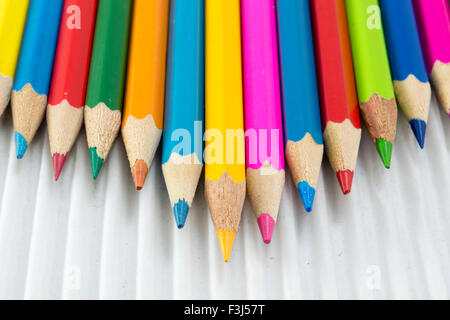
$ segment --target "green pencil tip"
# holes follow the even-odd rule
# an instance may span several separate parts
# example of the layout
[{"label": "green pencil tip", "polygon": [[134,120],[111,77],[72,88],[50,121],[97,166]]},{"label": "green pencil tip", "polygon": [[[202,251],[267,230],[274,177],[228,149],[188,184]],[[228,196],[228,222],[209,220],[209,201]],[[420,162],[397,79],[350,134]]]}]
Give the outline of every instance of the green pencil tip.
[{"label": "green pencil tip", "polygon": [[105,160],[99,157],[97,152],[97,148],[90,148],[90,156],[92,168],[93,176],[94,180],[96,180],[102,168],[104,161]]},{"label": "green pencil tip", "polygon": [[390,169],[391,165],[392,147],[393,147],[392,143],[384,139],[377,139],[376,142],[376,147],[379,154],[383,162],[384,166],[388,169]]}]

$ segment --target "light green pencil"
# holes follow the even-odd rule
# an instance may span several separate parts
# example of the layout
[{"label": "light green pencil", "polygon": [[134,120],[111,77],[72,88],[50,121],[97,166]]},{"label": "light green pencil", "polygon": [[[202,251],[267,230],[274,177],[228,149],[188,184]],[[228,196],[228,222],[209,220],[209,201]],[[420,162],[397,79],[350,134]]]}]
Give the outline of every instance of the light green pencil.
[{"label": "light green pencil", "polygon": [[346,0],[347,17],[348,21],[356,79],[360,108],[365,123],[386,168],[390,168],[393,144],[396,134],[397,114],[397,108],[389,65],[383,29],[381,13],[378,0]]}]

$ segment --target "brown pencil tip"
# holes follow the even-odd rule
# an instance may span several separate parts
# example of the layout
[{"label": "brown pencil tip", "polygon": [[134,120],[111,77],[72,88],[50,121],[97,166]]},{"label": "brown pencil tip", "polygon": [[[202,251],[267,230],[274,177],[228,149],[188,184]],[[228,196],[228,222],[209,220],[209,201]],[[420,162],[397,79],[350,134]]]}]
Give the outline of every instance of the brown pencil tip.
[{"label": "brown pencil tip", "polygon": [[135,183],[136,189],[137,190],[139,191],[143,189],[148,172],[148,167],[144,160],[137,160],[135,164],[132,169],[132,173],[133,179]]}]

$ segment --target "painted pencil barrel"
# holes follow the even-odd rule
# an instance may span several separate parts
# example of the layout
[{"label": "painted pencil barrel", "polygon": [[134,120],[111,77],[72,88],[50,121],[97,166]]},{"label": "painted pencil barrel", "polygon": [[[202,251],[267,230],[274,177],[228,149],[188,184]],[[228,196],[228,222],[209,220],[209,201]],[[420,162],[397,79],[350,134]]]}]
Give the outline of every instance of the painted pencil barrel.
[{"label": "painted pencil barrel", "polygon": [[347,16],[357,85],[357,89],[362,115],[371,136],[376,146],[385,167],[390,169],[393,143],[396,135],[397,109],[385,42],[380,8],[377,0],[346,0]]},{"label": "painted pencil barrel", "polygon": [[128,48],[129,29],[132,4],[131,0],[103,0],[99,2],[97,16],[86,98],[85,117],[85,124],[94,180],[97,178],[120,128],[122,105],[124,90],[126,63]]},{"label": "painted pencil barrel", "polygon": [[12,107],[15,132],[16,148],[17,158],[22,159],[29,145],[33,139],[41,123],[45,113],[50,82],[59,27],[63,0],[32,0],[30,4],[21,49],[19,61],[18,61],[12,95]]},{"label": "painted pencil barrel", "polygon": [[432,85],[443,109],[450,117],[450,23],[450,6],[447,0],[413,0],[417,22],[427,69]]},{"label": "painted pencil barrel", "polygon": [[66,161],[67,157],[77,138],[83,122],[83,113],[91,54],[91,50],[96,18],[97,0],[65,0],[63,8],[57,47],[55,57],[52,79],[48,101],[47,114],[48,131],[52,156],[53,160],[55,180],[57,181]]},{"label": "painted pencil barrel", "polygon": [[134,2],[132,29],[129,58],[127,84],[124,114],[122,128],[122,134],[127,152],[134,181],[137,191],[142,189],[156,151],[160,143],[163,127],[164,105],[164,97],[166,62],[167,38],[169,0],[156,0],[152,1],[138,0]]},{"label": "painted pencil barrel", "polygon": [[10,100],[11,92],[22,40],[23,32],[27,15],[29,3],[29,0],[0,0],[0,45],[2,49],[0,51],[0,116],[2,115]]},{"label": "painted pencil barrel", "polygon": [[426,70],[414,13],[413,5],[411,0],[400,0],[396,1],[380,0],[380,4],[382,15],[395,93],[400,108],[403,112],[409,122],[419,144],[423,149],[431,97],[431,89]]},{"label": "painted pencil barrel", "polygon": [[286,159],[306,210],[310,213],[312,209],[323,155],[323,141],[316,73],[309,1],[305,0],[277,0],[278,13],[281,71],[284,114],[284,121],[286,152]]},{"label": "painted pencil barrel", "polygon": [[242,80],[240,5],[240,0],[208,0],[205,4],[206,19],[205,98],[206,105],[205,112],[205,194],[225,262],[229,260],[233,243],[238,230],[246,192],[245,157],[245,149]]},{"label": "painted pencil barrel", "polygon": [[243,54],[246,142],[247,188],[249,196],[264,242],[271,243],[273,230],[277,219],[281,197],[284,187],[285,174],[283,137],[279,75],[275,0],[241,0],[242,15]]},{"label": "painted pencil barrel", "polygon": [[170,7],[169,40],[168,47],[166,93],[166,99],[164,123],[162,159],[162,169],[165,179],[177,226],[181,229],[184,225],[195,194],[203,166],[204,101],[204,0],[172,0]]},{"label": "painted pencil barrel", "polygon": [[344,194],[350,193],[358,154],[361,135],[361,127],[353,66],[344,0],[317,0],[311,2],[314,30],[317,66],[324,140],[329,161],[336,174],[342,190]]}]

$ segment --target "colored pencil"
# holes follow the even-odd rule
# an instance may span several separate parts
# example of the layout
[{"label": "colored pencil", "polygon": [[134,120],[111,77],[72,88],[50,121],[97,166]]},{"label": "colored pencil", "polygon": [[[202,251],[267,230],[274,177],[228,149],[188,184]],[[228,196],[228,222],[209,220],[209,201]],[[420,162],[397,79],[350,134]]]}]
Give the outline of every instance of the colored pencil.
[{"label": "colored pencil", "polygon": [[133,14],[132,31],[130,47],[127,84],[124,117],[122,125],[122,134],[129,160],[132,174],[136,189],[141,190],[144,185],[147,175],[156,151],[160,143],[163,127],[166,56],[169,0],[137,0],[134,5]]},{"label": "colored pencil", "polygon": [[356,77],[357,90],[361,112],[366,125],[385,167],[390,169],[393,144],[396,135],[397,109],[384,35],[380,8],[377,0],[346,0],[347,16]]},{"label": "colored pencil", "polygon": [[439,101],[445,112],[450,116],[450,8],[448,0],[414,0],[415,13],[416,17],[428,74]]},{"label": "colored pencil", "polygon": [[121,123],[121,113],[124,90],[125,76],[130,20],[133,0],[100,0],[98,8],[96,27],[93,45],[86,99],[85,118],[85,124],[94,180],[97,179],[102,167],[117,136]]},{"label": "colored pencil", "polygon": [[431,96],[431,88],[426,70],[414,13],[413,5],[411,0],[398,0],[394,1],[384,0],[380,0],[380,4],[383,20],[386,40],[393,80],[394,89],[399,107],[403,112],[409,122],[413,132],[421,148],[423,149],[425,141],[426,128],[429,112]]},{"label": "colored pencil", "polygon": [[344,194],[350,194],[356,165],[361,137],[361,127],[352,58],[344,0],[317,0],[311,2],[313,22],[320,96],[323,133],[326,151],[331,166],[336,174],[341,188]]},{"label": "colored pencil", "polygon": [[29,4],[29,0],[0,0],[0,77],[0,116],[1,116],[9,103],[20,49]]},{"label": "colored pencil", "polygon": [[244,81],[246,145],[247,190],[260,230],[263,240],[266,244],[270,243],[277,218],[285,180],[285,173],[283,135],[279,73],[276,15],[275,0],[241,0],[242,22]]},{"label": "colored pencil", "polygon": [[286,156],[293,180],[298,190],[306,211],[312,211],[323,155],[323,142],[315,64],[309,0],[278,0],[278,13],[281,72],[284,113],[284,120]]},{"label": "colored pencil", "polygon": [[55,56],[55,60],[47,110],[47,121],[50,146],[53,162],[55,180],[58,180],[68,155],[76,140],[82,125],[87,83],[96,15],[97,0],[65,0],[62,15],[58,42]]},{"label": "colored pencil", "polygon": [[[205,193],[211,215],[225,262],[229,261],[232,247],[239,225],[246,193],[244,131],[241,52],[240,0],[217,0],[206,2],[206,75],[205,91],[206,95],[205,122],[206,126],[205,139],[206,143],[205,154]],[[227,139],[232,145],[225,144],[227,134],[231,135],[231,139]]]},{"label": "colored pencil", "polygon": [[44,117],[52,71],[55,51],[61,15],[63,0],[34,0],[30,2],[26,25],[23,38],[21,50],[16,72],[11,101],[14,126],[17,158],[22,160]]},{"label": "colored pencil", "polygon": [[[203,167],[204,93],[204,0],[171,0],[167,71],[165,123],[163,135],[162,168],[173,210],[177,227],[182,228],[185,224],[188,213],[193,201]],[[179,141],[182,136],[183,140]]]}]

